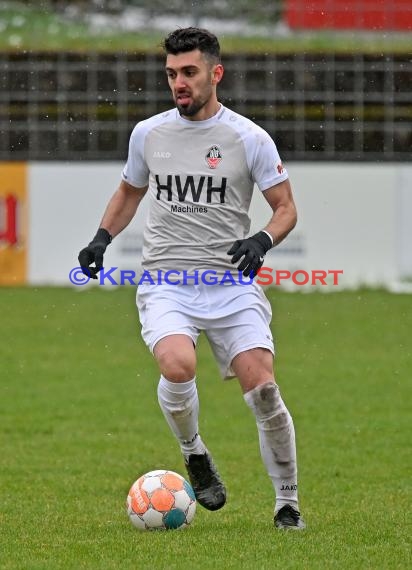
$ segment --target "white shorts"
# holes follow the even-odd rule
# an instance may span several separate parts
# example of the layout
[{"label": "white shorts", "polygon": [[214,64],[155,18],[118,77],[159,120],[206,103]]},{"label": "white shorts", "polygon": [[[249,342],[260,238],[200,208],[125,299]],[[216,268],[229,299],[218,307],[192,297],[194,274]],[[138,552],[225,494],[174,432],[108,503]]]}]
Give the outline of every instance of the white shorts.
[{"label": "white shorts", "polygon": [[247,285],[207,285],[202,283],[197,285],[153,285],[145,283],[139,286],[137,293],[137,303],[144,341],[152,352],[157,342],[167,336],[175,334],[186,334],[191,338],[195,346],[201,330],[205,332],[224,379],[236,377],[231,367],[231,363],[235,356],[247,350],[260,347],[268,349],[274,354],[274,345],[271,331],[269,327],[272,315],[271,306],[260,286],[254,283]]}]

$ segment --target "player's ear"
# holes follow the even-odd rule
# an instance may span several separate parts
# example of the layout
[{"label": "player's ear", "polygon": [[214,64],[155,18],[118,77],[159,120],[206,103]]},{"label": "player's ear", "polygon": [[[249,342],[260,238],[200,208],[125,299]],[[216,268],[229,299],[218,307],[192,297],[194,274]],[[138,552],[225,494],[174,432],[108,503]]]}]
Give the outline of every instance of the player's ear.
[{"label": "player's ear", "polygon": [[223,76],[224,70],[222,64],[218,64],[212,67],[212,83],[213,85],[217,85],[221,80]]}]

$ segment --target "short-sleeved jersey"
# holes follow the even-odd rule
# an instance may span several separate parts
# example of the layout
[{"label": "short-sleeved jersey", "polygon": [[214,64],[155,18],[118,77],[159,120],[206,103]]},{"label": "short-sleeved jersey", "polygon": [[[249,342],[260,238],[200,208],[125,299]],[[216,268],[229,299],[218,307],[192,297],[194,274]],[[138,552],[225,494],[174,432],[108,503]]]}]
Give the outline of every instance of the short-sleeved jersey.
[{"label": "short-sleeved jersey", "polygon": [[250,228],[249,208],[255,183],[263,191],[287,179],[288,175],[282,165],[275,143],[267,133],[252,121],[222,106],[216,115],[204,121],[191,121],[184,118],[174,109],[154,116],[137,124],[131,135],[127,162],[123,171],[123,179],[134,187],[148,186],[149,212],[144,234],[142,266],[146,271],[171,270],[192,272],[196,270],[215,270],[219,276],[233,268],[227,252],[235,240],[246,237]]}]

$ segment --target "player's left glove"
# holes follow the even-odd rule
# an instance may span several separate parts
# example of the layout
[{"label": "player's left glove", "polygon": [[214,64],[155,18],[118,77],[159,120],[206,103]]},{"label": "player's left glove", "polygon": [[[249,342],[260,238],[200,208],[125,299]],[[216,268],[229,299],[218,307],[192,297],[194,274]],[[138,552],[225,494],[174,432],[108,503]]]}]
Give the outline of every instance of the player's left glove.
[{"label": "player's left glove", "polygon": [[257,275],[258,270],[262,267],[265,254],[272,248],[273,244],[271,239],[268,234],[263,231],[261,231],[256,234],[246,239],[234,241],[234,243],[227,253],[228,255],[232,255],[231,263],[234,264],[238,262],[243,256],[243,259],[239,265],[238,270],[243,272],[244,277],[248,277],[253,271],[253,277]]}]

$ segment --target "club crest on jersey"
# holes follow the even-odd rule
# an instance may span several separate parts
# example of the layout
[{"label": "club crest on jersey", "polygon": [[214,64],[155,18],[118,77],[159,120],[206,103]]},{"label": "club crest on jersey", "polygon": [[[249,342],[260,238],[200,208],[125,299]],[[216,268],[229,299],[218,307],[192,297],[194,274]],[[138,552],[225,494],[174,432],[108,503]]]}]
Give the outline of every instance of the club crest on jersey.
[{"label": "club crest on jersey", "polygon": [[213,169],[217,168],[217,167],[222,160],[222,155],[220,149],[217,145],[213,145],[208,151],[205,158],[209,168]]}]

